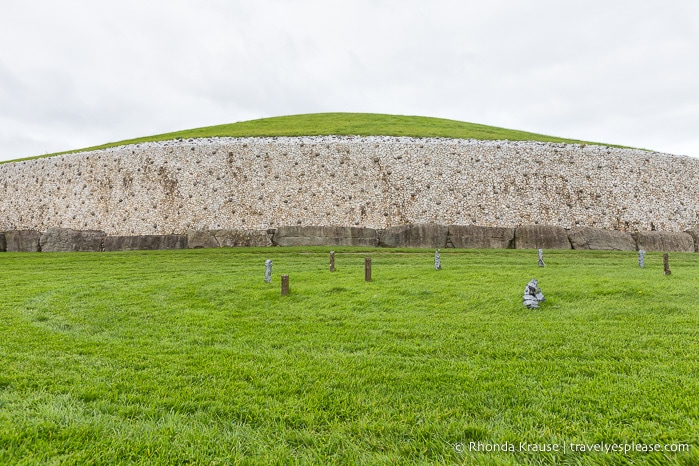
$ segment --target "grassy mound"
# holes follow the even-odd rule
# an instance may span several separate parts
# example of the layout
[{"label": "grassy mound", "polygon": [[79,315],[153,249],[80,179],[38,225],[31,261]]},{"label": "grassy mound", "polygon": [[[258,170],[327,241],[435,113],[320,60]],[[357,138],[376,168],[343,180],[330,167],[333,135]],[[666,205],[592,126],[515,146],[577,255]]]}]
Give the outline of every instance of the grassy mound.
[{"label": "grassy mound", "polygon": [[[337,272],[328,272],[328,248],[196,250],[110,253],[2,254],[3,286],[0,313],[0,464],[124,464],[134,462],[163,464],[699,464],[699,362],[696,295],[699,271],[693,254],[673,254],[672,275],[663,277],[661,253],[648,253],[645,270],[637,266],[635,252],[547,251],[547,268],[538,268],[535,250],[442,250],[442,271],[433,269],[433,251],[336,249]],[[604,444],[669,445],[667,451],[617,453],[581,452],[579,446]],[[548,300],[535,312],[521,305],[524,286],[536,276]],[[363,282],[364,255],[373,257],[373,282]],[[290,274],[291,296],[280,297],[279,275]],[[265,258],[274,260],[273,284],[263,283]],[[512,444],[518,451],[485,451],[487,446]],[[545,446],[559,445],[559,451],[534,451]]]},{"label": "grassy mound", "polygon": [[102,149],[130,144],[178,139],[217,137],[253,137],[337,135],[435,137],[464,139],[530,141],[573,143],[608,145],[599,143],[569,139],[452,120],[427,117],[361,113],[318,113],[275,117],[186,130],[114,142],[82,149],[27,158],[22,160],[58,155],[68,153]]}]

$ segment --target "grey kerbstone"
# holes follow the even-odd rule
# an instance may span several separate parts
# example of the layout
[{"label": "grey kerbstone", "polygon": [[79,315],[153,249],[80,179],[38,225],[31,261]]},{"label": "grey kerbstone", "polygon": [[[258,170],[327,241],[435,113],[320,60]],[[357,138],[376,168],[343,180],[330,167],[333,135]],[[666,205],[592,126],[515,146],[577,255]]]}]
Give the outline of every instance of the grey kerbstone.
[{"label": "grey kerbstone", "polygon": [[14,230],[5,232],[6,252],[37,252],[41,251],[40,244],[41,233],[33,230]]},{"label": "grey kerbstone", "polygon": [[0,232],[0,252],[5,252],[6,249],[5,234],[4,232]]},{"label": "grey kerbstone", "polygon": [[368,228],[331,226],[283,226],[278,228],[274,234],[274,244],[281,246],[346,246],[377,247],[379,242],[378,239],[378,234],[376,230]]},{"label": "grey kerbstone", "polygon": [[611,230],[606,230],[589,227],[574,227],[567,234],[573,249],[592,250],[609,250],[632,251],[637,249],[635,241],[630,233],[626,232]]},{"label": "grey kerbstone", "polygon": [[198,231],[192,230],[187,230],[187,247],[191,249],[206,248],[218,248],[219,244],[215,236],[215,231],[207,230]]},{"label": "grey kerbstone", "polygon": [[215,238],[218,243],[219,247],[268,247],[273,245],[271,240],[266,230],[215,230],[213,233]]},{"label": "grey kerbstone", "polygon": [[98,230],[78,230],[59,228],[49,228],[46,233],[42,234],[40,238],[40,247],[42,252],[100,252],[103,248],[103,242],[106,237],[106,233]]},{"label": "grey kerbstone", "polygon": [[650,231],[646,231],[636,233],[636,240],[638,249],[643,249],[647,251],[668,252],[694,252],[695,248],[693,237],[689,233],[672,232]]},{"label": "grey kerbstone", "polygon": [[516,228],[515,233],[515,247],[518,249],[571,249],[571,245],[566,230],[562,227],[547,225],[525,225]]},{"label": "grey kerbstone", "polygon": [[142,250],[158,250],[181,249],[187,248],[187,235],[138,235],[136,236],[107,236],[104,240],[103,247],[104,251],[119,251]]},{"label": "grey kerbstone", "polygon": [[495,248],[497,249],[514,248],[515,229],[503,227],[489,227],[470,225],[450,225],[447,229],[454,248],[485,249]]},{"label": "grey kerbstone", "polygon": [[383,231],[380,238],[379,245],[383,247],[429,248],[445,248],[447,242],[448,230],[447,226],[435,224],[410,224],[401,226],[389,227]]},{"label": "grey kerbstone", "polygon": [[699,252],[699,227],[697,227],[686,231],[686,233],[693,237],[695,252]]}]

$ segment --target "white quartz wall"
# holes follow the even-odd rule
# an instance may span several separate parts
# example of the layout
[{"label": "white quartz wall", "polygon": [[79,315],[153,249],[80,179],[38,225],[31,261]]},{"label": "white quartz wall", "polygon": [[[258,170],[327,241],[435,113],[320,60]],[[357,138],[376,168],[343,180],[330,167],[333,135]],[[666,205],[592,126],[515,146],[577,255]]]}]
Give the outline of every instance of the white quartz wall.
[{"label": "white quartz wall", "polygon": [[699,224],[699,159],[627,149],[549,143],[379,137],[328,137],[284,138],[214,138],[149,143],[0,165],[0,230],[25,229],[44,231],[51,227],[104,230],[108,234],[179,234],[191,229],[264,229],[287,225],[337,225],[379,228],[409,223],[431,223],[513,227],[533,223],[571,227],[579,225],[630,231],[651,229],[681,231]]}]

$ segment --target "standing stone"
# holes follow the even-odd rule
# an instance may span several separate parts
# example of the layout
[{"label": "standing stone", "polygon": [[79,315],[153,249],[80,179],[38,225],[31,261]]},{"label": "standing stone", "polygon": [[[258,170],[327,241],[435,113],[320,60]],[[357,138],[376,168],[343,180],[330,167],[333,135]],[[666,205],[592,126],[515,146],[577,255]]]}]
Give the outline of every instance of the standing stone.
[{"label": "standing stone", "polygon": [[439,252],[439,249],[436,249],[434,261],[435,262],[434,264],[435,270],[441,270],[441,260]]},{"label": "standing stone", "polygon": [[545,264],[543,258],[543,251],[542,249],[538,249],[538,266],[541,267],[545,267]]},{"label": "standing stone", "polygon": [[366,282],[370,282],[372,281],[371,272],[371,258],[365,258],[365,280]]},{"label": "standing stone", "polygon": [[532,279],[526,286],[524,291],[523,298],[523,305],[529,309],[539,309],[539,302],[544,302],[545,298],[538,286],[538,280]]},{"label": "standing stone", "polygon": [[639,267],[644,269],[645,261],[644,262],[646,251],[642,249],[638,251],[638,259]]},{"label": "standing stone", "polygon": [[669,265],[669,256],[666,252],[663,257],[664,263],[664,275],[670,275],[671,273]]},{"label": "standing stone", "polygon": [[268,283],[272,283],[271,273],[272,275],[272,260],[266,260],[265,263],[265,276],[264,281]]},{"label": "standing stone", "polygon": [[335,270],[335,253],[336,252],[332,251],[330,253],[330,272],[334,272]]}]

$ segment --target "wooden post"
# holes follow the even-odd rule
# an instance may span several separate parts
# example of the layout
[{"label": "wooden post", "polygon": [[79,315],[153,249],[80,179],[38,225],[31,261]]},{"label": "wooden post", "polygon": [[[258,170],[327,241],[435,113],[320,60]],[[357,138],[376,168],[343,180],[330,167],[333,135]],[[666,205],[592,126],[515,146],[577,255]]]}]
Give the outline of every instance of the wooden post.
[{"label": "wooden post", "polygon": [[669,257],[668,253],[665,253],[663,257],[664,263],[664,275],[670,275],[671,273],[669,265]]},{"label": "wooden post", "polygon": [[371,258],[365,258],[365,281],[368,282],[372,281],[371,274]]},{"label": "wooden post", "polygon": [[331,251],[330,254],[330,272],[334,272],[335,270],[335,255],[334,251]]},{"label": "wooden post", "polygon": [[281,296],[285,296],[289,295],[289,275],[281,275]]}]

